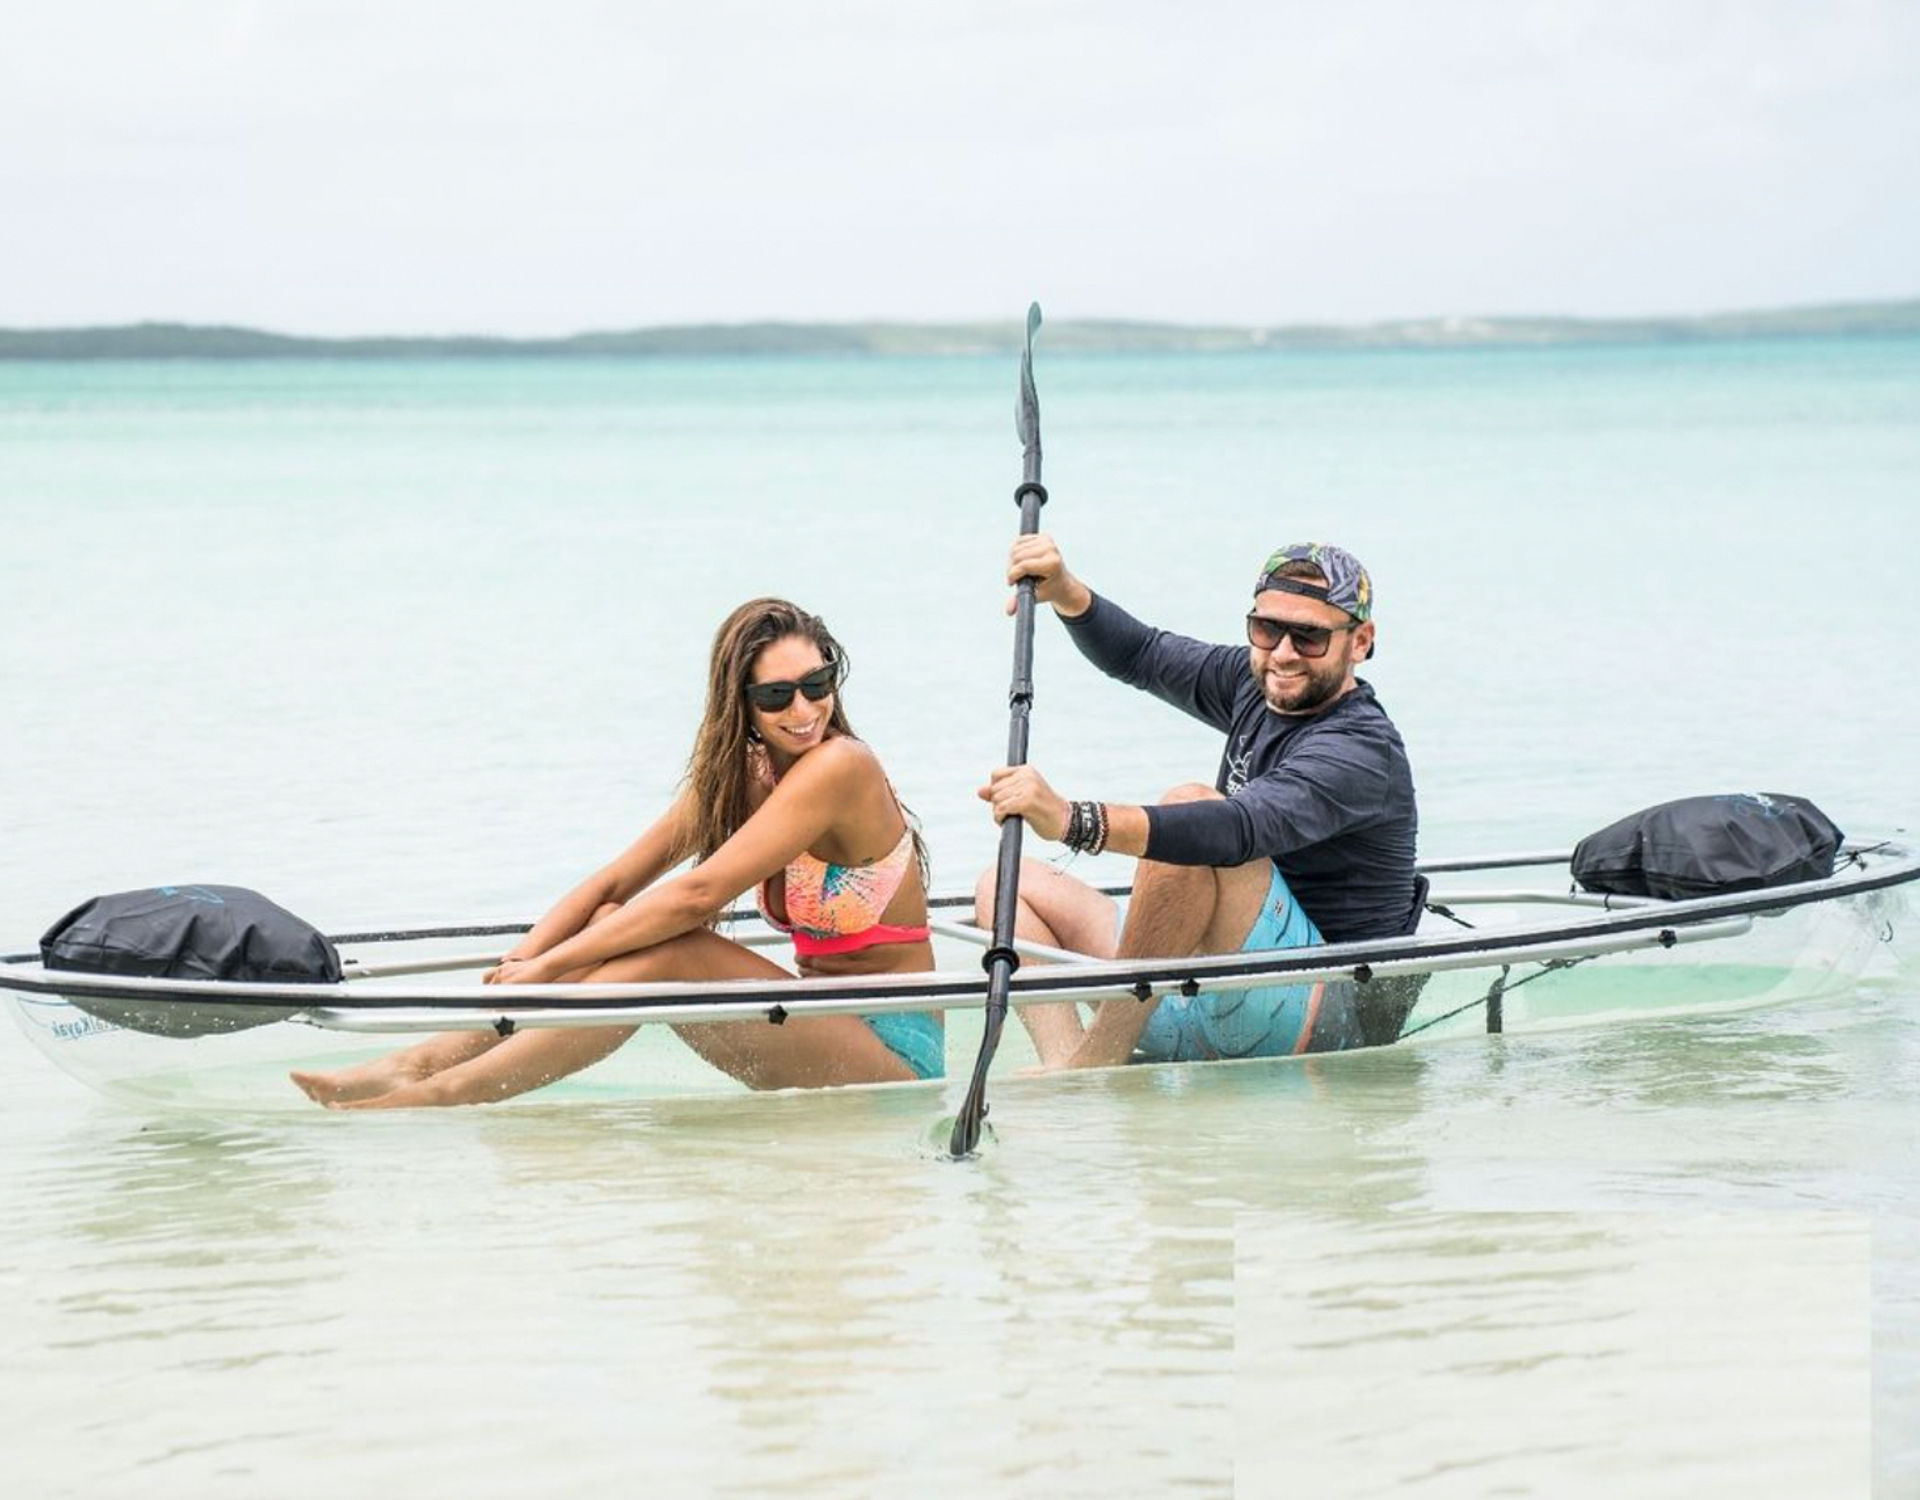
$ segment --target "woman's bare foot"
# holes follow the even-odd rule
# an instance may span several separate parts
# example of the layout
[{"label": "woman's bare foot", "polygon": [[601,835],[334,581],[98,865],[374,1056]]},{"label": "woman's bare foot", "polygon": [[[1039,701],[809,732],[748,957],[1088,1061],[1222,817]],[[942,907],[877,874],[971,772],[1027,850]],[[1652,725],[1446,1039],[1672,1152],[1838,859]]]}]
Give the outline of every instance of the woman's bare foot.
[{"label": "woman's bare foot", "polygon": [[445,1102],[432,1097],[424,1080],[412,1080],[393,1088],[369,1096],[333,1099],[324,1101],[327,1108],[335,1110],[360,1110],[417,1108]]},{"label": "woman's bare foot", "polygon": [[404,1065],[399,1056],[389,1056],[358,1065],[328,1072],[292,1071],[288,1076],[311,1099],[330,1108],[372,1099],[417,1081],[419,1074]]}]

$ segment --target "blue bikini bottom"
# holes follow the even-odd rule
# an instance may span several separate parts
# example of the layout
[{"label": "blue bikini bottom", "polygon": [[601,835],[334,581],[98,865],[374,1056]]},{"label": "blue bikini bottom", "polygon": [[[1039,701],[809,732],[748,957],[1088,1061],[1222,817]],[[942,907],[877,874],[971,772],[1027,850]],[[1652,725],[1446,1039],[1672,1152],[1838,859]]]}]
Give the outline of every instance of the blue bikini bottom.
[{"label": "blue bikini bottom", "polygon": [[944,1026],[931,1015],[921,1012],[895,1012],[861,1017],[886,1047],[903,1061],[920,1080],[945,1076],[945,1049]]}]

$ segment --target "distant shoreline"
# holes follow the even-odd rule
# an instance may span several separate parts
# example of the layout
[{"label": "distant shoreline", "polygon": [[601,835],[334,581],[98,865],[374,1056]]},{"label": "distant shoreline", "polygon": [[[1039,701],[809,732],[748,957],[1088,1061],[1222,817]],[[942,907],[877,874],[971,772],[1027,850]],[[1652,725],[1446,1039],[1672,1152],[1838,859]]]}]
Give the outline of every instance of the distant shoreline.
[{"label": "distant shoreline", "polygon": [[[959,356],[1009,353],[1019,349],[1022,325],[1011,319],[1004,323],[752,323],[661,326],[542,339],[516,339],[476,336],[323,338],[294,336],[241,327],[152,323],[92,328],[0,329],[0,361],[159,359],[629,358],[748,355]],[[1722,342],[1757,339],[1920,336],[1920,299],[1657,318],[1445,317],[1350,325],[1243,326],[1170,324],[1120,320],[1065,320],[1047,325],[1046,344],[1055,353],[1248,353],[1300,350],[1461,349]]]}]

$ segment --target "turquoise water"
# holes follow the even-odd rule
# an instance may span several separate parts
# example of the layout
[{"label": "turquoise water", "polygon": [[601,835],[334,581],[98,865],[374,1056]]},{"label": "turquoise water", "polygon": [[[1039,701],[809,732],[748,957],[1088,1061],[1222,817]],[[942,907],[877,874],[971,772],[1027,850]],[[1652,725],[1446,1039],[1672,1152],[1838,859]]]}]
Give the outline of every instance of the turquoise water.
[{"label": "turquoise water", "polygon": [[[1787,1430],[1754,1354],[1681,1296],[1709,1245],[1754,1288],[1868,1286],[1871,1329],[1832,1298],[1729,1299],[1791,1351],[1810,1403],[1802,1446],[1884,1493],[1920,1493],[1920,1251],[1914,1162],[1920,968],[1911,914],[1853,1001],[1347,1059],[1008,1083],[995,1093],[999,1149],[970,1169],[928,1159],[929,1092],[513,1108],[398,1120],[146,1112],[83,1092],[10,1033],[2,1037],[6,1443],[41,1493],[304,1493],[394,1479],[485,1494],[612,1487],[831,1494],[970,1482],[1006,1493],[1477,1493],[1475,1474],[1541,1495],[1677,1484],[1798,1495],[1793,1467],[1747,1474],[1757,1435]],[[0,830],[0,951],[15,951],[86,894],[176,879],[252,884],[330,929],[531,916],[659,806],[685,758],[711,625],[750,593],[785,592],[825,614],[853,654],[847,707],[927,826],[940,888],[966,886],[995,844],[970,790],[1004,752],[1009,636],[999,575],[1019,472],[1007,360],[0,365]],[[1049,358],[1039,355],[1051,527],[1086,578],[1158,624],[1231,639],[1256,562],[1282,540],[1329,537],[1367,559],[1381,598],[1376,686],[1410,742],[1429,856],[1562,846],[1638,805],[1700,790],[1800,791],[1858,835],[1914,826],[1920,345],[1903,341],[1225,358]],[[1092,676],[1054,629],[1040,632],[1032,757],[1067,794],[1138,800],[1213,769],[1213,739]],[[1659,1422],[1609,1371],[1673,1376],[1657,1347],[1590,1345],[1649,1306],[1696,1314],[1725,1386],[1631,1465],[1619,1435]],[[1322,1364],[1386,1411],[1275,1436]],[[1547,1368],[1560,1426],[1487,1421],[1540,1389]]]}]

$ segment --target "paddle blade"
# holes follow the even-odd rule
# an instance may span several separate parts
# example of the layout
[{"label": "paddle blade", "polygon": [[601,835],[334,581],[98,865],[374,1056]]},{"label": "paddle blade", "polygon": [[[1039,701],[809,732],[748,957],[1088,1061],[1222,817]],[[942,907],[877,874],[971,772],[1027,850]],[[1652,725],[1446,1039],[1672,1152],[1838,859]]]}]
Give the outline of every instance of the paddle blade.
[{"label": "paddle blade", "polygon": [[977,1134],[964,1152],[955,1151],[957,1116],[943,1116],[934,1122],[923,1135],[921,1145],[923,1154],[942,1161],[953,1162],[975,1160],[986,1154],[999,1143],[992,1126],[982,1122]]},{"label": "paddle blade", "polygon": [[1016,405],[1016,431],[1027,459],[1029,477],[1036,473],[1041,454],[1039,405],[1032,367],[1033,339],[1043,320],[1038,301],[1031,303],[1027,316],[1025,345],[1020,370],[1018,399]]}]

